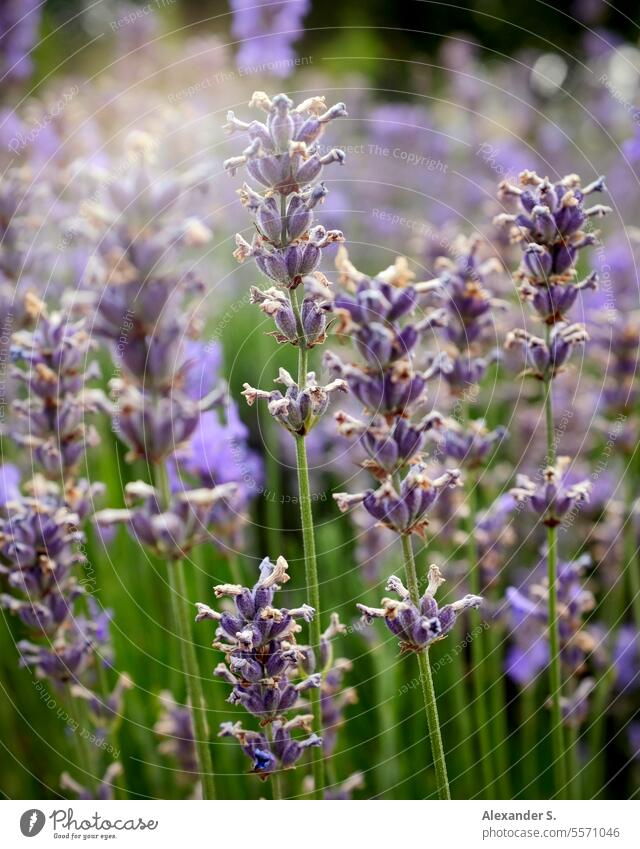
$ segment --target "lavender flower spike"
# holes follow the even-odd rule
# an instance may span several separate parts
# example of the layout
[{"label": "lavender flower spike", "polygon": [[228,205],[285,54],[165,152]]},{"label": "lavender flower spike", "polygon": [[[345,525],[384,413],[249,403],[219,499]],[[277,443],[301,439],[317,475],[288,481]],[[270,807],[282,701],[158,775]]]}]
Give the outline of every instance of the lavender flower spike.
[{"label": "lavender flower spike", "polygon": [[440,608],[435,600],[435,594],[444,580],[437,566],[431,565],[429,569],[427,589],[417,605],[412,602],[408,591],[397,576],[390,576],[385,589],[393,592],[399,597],[399,601],[389,598],[382,599],[382,608],[374,608],[361,604],[356,605],[362,614],[364,620],[369,622],[376,618],[382,618],[391,632],[400,638],[400,645],[403,652],[419,652],[429,647],[432,643],[445,637],[452,629],[460,613],[467,609],[480,607],[483,598],[473,595],[467,595],[458,601]]},{"label": "lavender flower spike", "polygon": [[539,515],[546,526],[552,528],[560,524],[565,516],[577,505],[588,501],[592,483],[586,480],[570,485],[566,483],[566,471],[571,459],[567,457],[560,457],[554,466],[550,466],[545,469],[543,481],[538,485],[526,475],[518,475],[516,480],[517,486],[511,489],[510,493],[518,502],[528,503],[532,510]]},{"label": "lavender flower spike", "polygon": [[604,191],[604,177],[582,188],[579,176],[572,174],[555,183],[530,171],[524,171],[520,176],[520,187],[504,182],[500,185],[500,196],[505,199],[514,198],[521,210],[518,215],[503,214],[497,217],[496,223],[511,225],[511,240],[522,243],[523,255],[521,266],[515,277],[522,282],[519,289],[522,298],[531,302],[535,310],[548,326],[565,321],[565,314],[575,302],[579,291],[596,288],[597,276],[594,272],[581,281],[576,281],[576,266],[581,249],[597,242],[597,234],[583,229],[590,219],[603,217],[612,210],[600,203],[586,209],[585,200],[591,193]]},{"label": "lavender flower spike", "polygon": [[256,389],[245,383],[242,394],[250,406],[258,399],[268,400],[269,413],[283,426],[293,434],[301,436],[308,434],[325,412],[328,406],[331,394],[337,391],[347,392],[347,383],[341,379],[336,379],[324,386],[317,385],[315,372],[307,373],[305,386],[301,389],[290,374],[282,367],[275,382],[285,385],[286,389],[284,396],[279,390],[268,391]]},{"label": "lavender flower spike", "polygon": [[362,503],[368,513],[376,519],[383,526],[389,528],[399,534],[408,535],[415,533],[423,537],[427,524],[426,513],[433,505],[443,489],[460,485],[460,472],[456,469],[448,470],[434,480],[427,476],[425,466],[421,464],[412,468],[402,482],[398,493],[391,479],[387,479],[379,489],[356,494],[337,493],[333,496],[343,513],[352,505]]},{"label": "lavender flower spike", "polygon": [[315,614],[315,610],[306,604],[294,609],[278,608],[274,606],[275,595],[282,584],[289,580],[287,560],[280,556],[274,565],[267,557],[262,561],[258,580],[252,589],[234,584],[220,584],[213,589],[217,598],[227,597],[233,600],[234,609],[221,612],[198,602],[196,621],[211,620],[217,623],[213,647],[225,653],[225,660],[216,667],[213,674],[231,685],[230,704],[242,706],[249,714],[259,718],[261,726],[272,725],[273,739],[270,746],[264,735],[245,731],[238,725],[223,724],[220,736],[236,736],[247,754],[254,759],[254,771],[263,776],[276,769],[292,767],[305,747],[316,744],[315,740],[301,744],[293,740],[290,731],[300,727],[307,728],[310,716],[302,722],[300,716],[285,722],[286,714],[306,705],[302,695],[308,690],[320,687],[321,677],[319,673],[304,675],[301,668],[302,653],[296,644],[296,636],[301,630],[298,620],[310,622]]}]

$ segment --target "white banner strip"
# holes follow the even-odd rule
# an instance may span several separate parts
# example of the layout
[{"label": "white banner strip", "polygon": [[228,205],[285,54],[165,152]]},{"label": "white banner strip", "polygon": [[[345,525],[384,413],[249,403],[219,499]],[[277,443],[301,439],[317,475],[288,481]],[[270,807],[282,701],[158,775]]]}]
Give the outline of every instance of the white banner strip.
[{"label": "white banner strip", "polygon": [[[106,840],[119,849],[130,847],[183,847],[188,846],[253,845],[273,846],[281,840],[298,848],[364,846],[368,849],[387,849],[396,842],[423,847],[431,846],[480,847],[517,847],[574,846],[620,849],[637,849],[640,845],[640,806],[638,802],[605,801],[547,802],[410,801],[312,802],[231,801],[211,802],[171,801],[84,801],[62,802],[40,801],[3,801],[0,805],[0,831],[3,847],[43,847],[73,845],[103,845]],[[266,812],[265,806],[279,805],[279,811]]]}]

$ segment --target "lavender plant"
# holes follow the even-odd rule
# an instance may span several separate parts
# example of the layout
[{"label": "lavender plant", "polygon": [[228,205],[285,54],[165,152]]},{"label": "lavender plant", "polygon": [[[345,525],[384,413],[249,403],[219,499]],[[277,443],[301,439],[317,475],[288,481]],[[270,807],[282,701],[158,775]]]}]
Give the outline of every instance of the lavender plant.
[{"label": "lavender plant", "polygon": [[[217,598],[231,597],[235,610],[220,612],[198,602],[196,621],[211,620],[218,622],[214,647],[224,652],[226,661],[216,667],[214,674],[231,685],[232,691],[228,701],[245,709],[250,715],[259,719],[261,728],[268,728],[268,732],[245,730],[240,722],[222,724],[219,736],[236,738],[253,764],[252,769],[260,778],[275,777],[274,797],[281,798],[279,771],[294,767],[308,747],[321,747],[323,741],[315,732],[311,732],[313,715],[297,713],[289,718],[287,714],[303,706],[301,694],[320,689],[321,672],[304,673],[301,665],[302,655],[296,644],[296,634],[302,629],[297,620],[310,622],[317,612],[307,604],[293,610],[273,607],[275,594],[289,578],[287,561],[280,556],[275,565],[266,557],[260,565],[259,579],[251,589],[234,584],[217,585],[214,589]],[[309,735],[300,741],[294,731],[306,731]],[[312,652],[306,651],[307,666],[313,665]]]},{"label": "lavender plant", "polygon": [[[323,387],[317,383],[315,373],[308,370],[309,349],[324,340],[326,325],[326,307],[314,289],[313,275],[320,262],[323,249],[344,239],[342,233],[313,224],[314,210],[327,193],[324,183],[317,181],[325,165],[344,162],[344,153],[336,148],[322,155],[317,142],[330,122],[347,114],[343,103],[327,109],[323,97],[312,97],[295,106],[284,93],[270,99],[264,92],[255,92],[249,104],[266,113],[266,122],[242,122],[230,111],[226,128],[230,133],[241,132],[249,134],[250,143],[242,154],[226,160],[225,167],[232,175],[243,165],[262,189],[262,194],[245,184],[240,191],[241,201],[251,214],[257,231],[250,244],[238,233],[235,256],[241,262],[252,256],[261,272],[274,284],[266,292],[252,288],[252,301],[275,320],[277,341],[294,345],[298,350],[298,380],[281,368],[277,381],[285,387],[285,392],[258,390],[246,384],[243,393],[250,405],[260,398],[267,400],[269,413],[292,434],[295,440],[306,580],[312,606],[321,611],[307,454],[305,438],[326,410],[332,392],[346,390],[346,383],[339,378]],[[322,756],[319,751],[314,758],[315,795],[320,798],[324,785]],[[321,637],[319,615],[311,622],[311,647],[316,654],[320,651]],[[311,693],[311,704],[316,728],[322,723],[319,693]]]},{"label": "lavender plant", "polygon": [[[79,578],[78,567],[86,562],[85,537],[80,525],[93,512],[93,501],[104,488],[77,476],[87,447],[98,444],[96,431],[84,418],[104,406],[101,393],[85,385],[97,372],[87,362],[92,343],[82,323],[72,322],[62,313],[48,313],[43,303],[29,294],[25,308],[35,329],[18,331],[13,338],[13,360],[23,366],[15,369],[15,379],[26,387],[25,397],[13,403],[16,417],[11,434],[17,444],[26,448],[34,478],[24,484],[24,495],[18,489],[4,502],[0,524],[0,573],[8,591],[0,596],[0,605],[18,617],[30,637],[17,642],[22,666],[30,667],[67,702],[68,722],[77,742],[86,783],[94,781],[97,746],[116,751],[107,738],[114,735],[121,715],[124,691],[132,685],[128,676],[123,675],[109,694],[105,666],[111,666],[109,624],[111,613],[100,609]],[[61,779],[63,789],[77,790],[83,798],[110,798],[113,794],[113,781],[121,772],[120,763],[114,762],[97,787],[82,787],[66,773]]]},{"label": "lavender plant", "polygon": [[595,243],[598,235],[591,229],[591,220],[605,215],[610,209],[600,204],[586,207],[590,194],[604,191],[604,178],[599,179],[583,188],[579,176],[572,174],[555,183],[530,171],[523,171],[518,186],[505,182],[500,185],[500,196],[507,202],[515,203],[519,211],[514,214],[501,214],[496,220],[498,224],[509,226],[511,239],[522,247],[522,261],[515,275],[522,299],[531,304],[538,319],[544,323],[545,335],[541,338],[521,329],[510,332],[506,341],[506,347],[520,346],[524,348],[529,373],[543,383],[547,446],[546,469],[540,484],[524,480],[514,491],[515,497],[529,501],[547,528],[548,618],[550,649],[550,684],[552,711],[552,735],[554,751],[556,792],[562,795],[568,786],[568,778],[562,718],[563,677],[561,672],[558,603],[557,526],[573,504],[588,497],[588,484],[566,488],[562,479],[562,470],[557,467],[553,396],[554,382],[565,366],[573,350],[587,341],[588,335],[583,325],[568,322],[567,314],[581,291],[595,287],[598,276],[594,273],[579,281],[576,265],[582,249]]},{"label": "lavender plant", "polygon": [[134,536],[167,562],[172,612],[180,643],[189,701],[192,712],[204,798],[215,798],[215,787],[202,689],[196,655],[184,601],[187,597],[183,563],[186,553],[209,538],[217,504],[236,491],[233,484],[187,490],[180,479],[172,493],[167,466],[196,433],[202,413],[220,404],[224,393],[223,385],[209,386],[204,396],[189,394],[190,375],[195,363],[184,340],[197,337],[199,327],[189,295],[202,289],[202,283],[187,265],[186,251],[206,244],[211,234],[201,219],[187,212],[188,201],[207,187],[202,171],[166,176],[157,171],[154,142],[149,135],[137,131],[128,138],[129,165],[122,178],[109,184],[103,203],[87,217],[86,226],[108,227],[100,240],[100,255],[95,257],[93,275],[103,288],[95,299],[97,335],[110,342],[119,374],[109,382],[115,402],[113,412],[114,428],[130,448],[129,459],[144,458],[155,480],[155,487],[141,481],[128,486],[126,494],[131,506],[123,510],[106,509],[95,518],[103,526],[126,522]]},{"label": "lavender plant", "polygon": [[[346,364],[330,351],[325,356],[325,363],[335,376],[345,380],[355,397],[363,404],[367,418],[363,423],[340,411],[336,416],[340,432],[347,437],[357,435],[368,456],[365,465],[382,484],[377,488],[354,494],[338,493],[333,495],[342,512],[359,503],[377,522],[395,532],[402,542],[408,588],[403,597],[407,612],[406,631],[399,627],[403,650],[415,652],[418,659],[423,696],[440,798],[451,798],[428,652],[430,643],[440,634],[441,626],[436,616],[424,618],[411,537],[415,533],[424,537],[428,513],[442,491],[460,484],[460,472],[456,469],[447,470],[432,479],[423,454],[426,433],[443,422],[439,413],[424,413],[427,380],[441,367],[438,359],[425,373],[415,370],[412,354],[419,340],[427,331],[444,323],[445,315],[442,309],[432,310],[418,320],[411,317],[416,310],[420,292],[434,289],[434,283],[412,285],[398,268],[372,279],[359,273],[342,253],[339,264],[347,291],[336,299],[336,307],[343,320],[342,330],[352,337],[364,363]],[[467,606],[478,606],[480,598],[469,596]],[[369,611],[365,616],[383,615]]]},{"label": "lavender plant", "polygon": [[[483,584],[476,534],[476,515],[481,497],[481,472],[486,468],[507,434],[503,425],[489,431],[483,419],[474,417],[473,412],[480,399],[481,387],[490,365],[498,356],[495,348],[496,314],[505,305],[491,293],[490,282],[497,280],[502,270],[500,260],[491,253],[480,237],[468,238],[460,236],[451,243],[450,254],[438,258],[435,263],[440,286],[434,294],[443,300],[448,317],[443,333],[447,347],[434,359],[454,401],[452,415],[437,434],[441,455],[459,464],[464,471],[465,485],[464,529],[469,587],[472,594],[487,596],[487,588]],[[496,649],[495,637],[480,630],[471,642],[472,669],[471,678],[475,693],[474,705],[477,729],[476,742],[481,755],[480,760],[485,793],[490,797],[497,791],[506,795],[501,787],[508,768],[501,743],[505,736],[502,706],[503,696],[488,676],[487,659]]]}]

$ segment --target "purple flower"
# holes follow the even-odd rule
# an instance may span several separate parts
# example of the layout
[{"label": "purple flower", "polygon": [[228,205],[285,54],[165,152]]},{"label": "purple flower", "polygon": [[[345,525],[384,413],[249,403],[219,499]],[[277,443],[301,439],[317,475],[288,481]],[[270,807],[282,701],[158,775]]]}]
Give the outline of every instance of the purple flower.
[{"label": "purple flower", "polygon": [[303,20],[310,8],[310,0],[239,0],[231,0],[232,18],[232,34],[239,42],[236,60],[239,67],[248,71],[258,68],[261,72],[268,71],[278,76],[288,76],[295,66],[294,42],[298,40],[304,31]]},{"label": "purple flower", "polygon": [[214,673],[232,686],[229,703],[240,705],[249,713],[261,719],[262,724],[272,723],[281,715],[299,706],[300,694],[310,688],[320,686],[320,675],[314,673],[298,681],[300,656],[296,646],[296,635],[301,629],[297,620],[312,621],[315,611],[306,604],[296,609],[277,608],[273,606],[276,591],[289,579],[287,562],[281,556],[274,565],[265,557],[260,566],[260,577],[252,589],[233,584],[225,584],[214,587],[216,598],[229,597],[234,601],[234,610],[219,612],[202,603],[198,603],[196,621],[211,620],[218,622],[214,647],[225,653],[225,662],[219,664]]},{"label": "purple flower", "polygon": [[[548,628],[548,584],[545,576],[540,582],[532,583],[525,592],[513,587],[507,587],[506,594],[509,613],[511,617],[513,642],[506,656],[506,672],[513,680],[523,685],[533,680],[549,663]],[[571,674],[581,670],[587,658],[595,648],[596,643],[582,622],[585,613],[590,612],[594,606],[594,596],[584,585],[584,571],[591,561],[587,555],[575,561],[561,563],[558,570],[557,586],[559,617],[560,654],[562,663]]]},{"label": "purple flower", "polygon": [[258,399],[267,399],[269,413],[283,426],[294,435],[307,435],[320,419],[328,407],[330,396],[337,391],[346,392],[348,387],[343,379],[336,379],[324,386],[318,386],[314,372],[307,373],[305,386],[301,389],[286,369],[280,368],[278,378],[274,381],[287,387],[284,395],[278,390],[268,391],[256,389],[245,383],[242,394],[250,406]]},{"label": "purple flower", "polygon": [[578,291],[596,287],[598,275],[592,274],[579,283],[575,279],[579,250],[596,242],[596,234],[584,231],[590,219],[602,217],[612,210],[600,203],[586,209],[585,200],[591,193],[604,191],[604,177],[582,188],[578,175],[572,174],[555,183],[530,171],[524,171],[520,176],[521,187],[504,182],[500,186],[501,198],[515,199],[520,209],[519,215],[498,215],[497,223],[511,225],[513,240],[521,242],[524,257],[517,276],[522,282],[520,293],[527,300],[531,301],[536,311],[548,325],[552,325],[565,320],[564,316],[576,300]]},{"label": "purple flower", "polygon": [[496,446],[500,444],[507,435],[507,429],[501,426],[489,432],[482,420],[470,420],[465,427],[452,419],[445,423],[439,434],[439,448],[446,457],[456,461],[468,468],[480,467],[486,462]]},{"label": "purple flower", "polygon": [[123,766],[118,762],[114,762],[108,766],[102,778],[96,791],[90,789],[78,782],[66,772],[61,775],[60,782],[62,790],[68,790],[75,794],[79,800],[101,800],[106,801],[114,799],[116,787],[114,781],[123,774]]},{"label": "purple flower", "polygon": [[162,706],[162,712],[154,728],[155,733],[161,737],[162,741],[158,747],[159,752],[172,758],[176,761],[181,772],[188,775],[198,772],[198,763],[195,746],[195,740],[191,710],[188,706],[181,705],[177,703],[171,692],[164,691],[159,694],[159,699]]},{"label": "purple flower", "polygon": [[333,496],[342,512],[346,511],[354,504],[362,503],[367,512],[381,524],[400,534],[416,533],[422,537],[428,523],[426,515],[444,488],[459,486],[460,482],[460,473],[457,469],[447,471],[439,477],[434,479],[428,478],[424,464],[413,466],[401,484],[399,493],[391,479],[387,479],[378,489],[356,494],[337,493]]},{"label": "purple flower", "polygon": [[236,488],[235,483],[223,484],[216,487],[190,490],[181,490],[171,495],[170,503],[165,507],[161,507],[159,491],[142,480],[125,485],[125,499],[131,506],[127,509],[104,509],[95,515],[95,522],[102,528],[117,524],[126,524],[132,536],[141,543],[148,546],[160,557],[170,560],[181,560],[196,546],[210,539],[211,529],[214,524],[214,515],[217,505],[235,494]]},{"label": "purple flower", "polygon": [[0,466],[0,507],[3,507],[7,502],[16,500],[20,497],[19,486],[21,476],[18,468],[13,463],[6,463]]},{"label": "purple flower", "polygon": [[101,392],[85,390],[86,381],[99,375],[96,362],[87,363],[92,344],[83,324],[71,322],[60,313],[49,314],[42,303],[30,295],[28,309],[37,325],[32,332],[23,329],[13,335],[12,354],[14,361],[25,364],[26,368],[16,368],[13,375],[26,389],[26,399],[14,401],[13,410],[23,424],[23,428],[13,433],[16,442],[29,448],[37,464],[48,477],[60,476],[67,483],[73,478],[88,446],[95,446],[99,441],[96,429],[85,423],[86,414],[107,408],[107,403]]},{"label": "purple flower", "polygon": [[0,10],[0,78],[4,86],[11,82],[23,80],[31,74],[33,66],[31,54],[37,42],[43,5],[42,0],[3,0]]},{"label": "purple flower", "polygon": [[589,481],[583,481],[572,484],[567,483],[567,468],[570,462],[570,458],[562,457],[557,460],[556,464],[545,469],[542,481],[538,485],[525,475],[517,475],[516,486],[509,492],[518,502],[528,504],[531,510],[541,517],[544,524],[549,527],[554,527],[560,524],[566,515],[578,505],[588,501],[591,485]]},{"label": "purple flower", "polygon": [[[232,737],[238,741],[243,751],[252,761],[252,772],[256,773],[260,778],[265,779],[273,772],[279,769],[292,769],[306,750],[311,747],[320,747],[323,741],[314,733],[310,733],[310,725],[311,715],[299,715],[290,720],[284,721],[277,719],[272,722],[272,739],[270,740],[262,733],[244,729],[240,722],[233,723],[229,722],[221,723],[219,737]],[[291,733],[297,730],[307,731],[308,735],[305,739],[295,738]]]},{"label": "purple flower", "polygon": [[554,378],[561,373],[573,350],[576,346],[584,344],[589,338],[584,325],[576,323],[571,325],[563,324],[554,324],[551,334],[550,345],[543,339],[521,329],[517,329],[509,332],[505,342],[505,348],[510,349],[517,346],[524,347],[526,359],[530,366],[525,373],[535,377],[540,380],[544,380],[548,377]]},{"label": "purple flower", "polygon": [[429,568],[428,587],[417,605],[412,601],[407,590],[397,576],[390,576],[385,590],[394,592],[400,600],[386,598],[382,600],[382,608],[372,608],[362,604],[357,605],[362,614],[364,620],[369,622],[376,618],[382,618],[391,632],[400,638],[400,645],[403,652],[412,651],[422,651],[436,641],[444,638],[452,629],[460,613],[471,608],[478,608],[483,601],[479,596],[469,595],[454,603],[439,607],[435,599],[435,594],[444,580],[437,566],[433,565]]},{"label": "purple flower", "polygon": [[432,412],[415,424],[404,418],[398,418],[390,425],[386,420],[376,417],[369,423],[365,423],[339,410],[335,415],[339,434],[346,437],[359,436],[359,443],[365,450],[369,457],[361,464],[370,471],[378,480],[385,480],[389,475],[421,460],[423,444],[426,434],[435,428],[441,428],[443,418],[436,412]]}]

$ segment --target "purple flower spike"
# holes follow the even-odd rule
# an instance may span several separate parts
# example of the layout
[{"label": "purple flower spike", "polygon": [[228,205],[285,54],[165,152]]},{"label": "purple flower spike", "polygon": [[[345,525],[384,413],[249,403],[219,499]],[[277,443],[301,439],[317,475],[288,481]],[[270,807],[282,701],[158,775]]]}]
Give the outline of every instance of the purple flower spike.
[{"label": "purple flower spike", "polygon": [[390,576],[385,590],[394,592],[400,599],[383,598],[381,608],[372,608],[362,604],[357,605],[365,621],[369,622],[377,618],[384,619],[389,630],[400,639],[400,645],[403,652],[417,652],[426,649],[434,642],[443,638],[452,630],[460,613],[471,608],[477,609],[483,601],[479,596],[467,595],[458,601],[440,608],[435,600],[435,594],[444,580],[437,566],[433,565],[429,568],[427,589],[417,605],[411,599],[408,591],[397,576]]},{"label": "purple flower spike", "polygon": [[579,176],[572,174],[555,183],[532,172],[526,171],[520,175],[520,187],[504,182],[500,186],[501,198],[514,198],[522,210],[516,215],[499,215],[495,223],[510,225],[512,239],[522,245],[523,259],[516,277],[521,283],[519,291],[523,298],[530,301],[541,318],[550,325],[565,321],[565,315],[574,303],[580,290],[597,288],[597,274],[590,274],[584,281],[576,281],[576,267],[581,249],[597,242],[597,234],[583,229],[592,219],[602,217],[612,210],[598,203],[586,209],[586,198],[594,192],[605,191],[604,177],[583,188]]},{"label": "purple flower spike", "polygon": [[578,505],[589,501],[591,483],[586,480],[578,483],[570,484],[566,481],[567,468],[571,462],[569,457],[560,457],[555,465],[549,467],[545,470],[542,482],[537,484],[525,475],[518,475],[515,487],[510,490],[510,494],[519,502],[528,504],[531,509],[542,518],[543,523],[549,527],[554,527],[560,524],[567,515]]},{"label": "purple flower spike", "polygon": [[[545,575],[539,582],[532,583],[525,591],[509,586],[505,592],[512,626],[512,644],[509,649],[506,660],[506,671],[511,678],[521,684],[529,683],[547,666],[549,658],[548,633],[548,583]],[[584,615],[592,611],[595,604],[594,597],[585,584],[584,571],[591,562],[588,555],[574,561],[561,563],[558,572],[557,589],[559,609],[559,631],[561,660],[568,673],[572,675],[582,670],[586,659],[596,647],[596,641],[583,624]],[[546,568],[546,560],[540,565]]]},{"label": "purple flower spike", "polygon": [[422,536],[428,523],[426,515],[444,488],[460,486],[460,472],[456,469],[447,471],[436,479],[429,478],[424,465],[413,466],[402,482],[399,494],[390,479],[386,480],[379,489],[357,494],[337,493],[333,496],[341,511],[345,512],[352,505],[362,503],[368,513],[382,525],[400,534],[408,534],[415,533]]},{"label": "purple flower spike", "polygon": [[280,556],[274,565],[267,557],[261,563],[259,580],[251,589],[234,584],[225,584],[214,587],[216,598],[228,597],[233,600],[233,609],[220,612],[198,602],[196,621],[211,620],[217,622],[216,637],[213,646],[225,653],[225,661],[216,667],[213,673],[231,685],[232,691],[228,700],[231,704],[240,705],[250,714],[259,718],[262,725],[273,723],[282,716],[304,704],[301,696],[307,689],[320,687],[320,673],[313,673],[301,677],[301,664],[304,654],[296,645],[296,636],[301,630],[298,620],[310,622],[315,614],[314,609],[304,603],[300,608],[290,609],[274,607],[275,594],[283,583],[289,580],[288,563]]},{"label": "purple flower spike", "polygon": [[507,336],[504,347],[508,350],[520,345],[524,348],[527,362],[531,365],[524,373],[532,376],[540,380],[544,380],[548,377],[554,378],[562,372],[574,348],[585,343],[589,338],[585,327],[581,324],[576,323],[571,325],[561,324],[554,325],[551,334],[550,346],[541,338],[521,329],[512,330]]},{"label": "purple flower spike", "polygon": [[336,391],[347,392],[347,382],[338,378],[324,386],[318,386],[314,372],[308,372],[305,385],[301,390],[290,374],[282,367],[275,382],[285,385],[286,389],[284,396],[279,390],[267,391],[254,388],[245,382],[242,394],[250,406],[258,399],[267,400],[269,413],[286,429],[296,435],[307,435],[320,419],[328,407],[331,395]]}]

